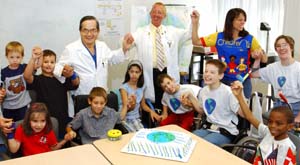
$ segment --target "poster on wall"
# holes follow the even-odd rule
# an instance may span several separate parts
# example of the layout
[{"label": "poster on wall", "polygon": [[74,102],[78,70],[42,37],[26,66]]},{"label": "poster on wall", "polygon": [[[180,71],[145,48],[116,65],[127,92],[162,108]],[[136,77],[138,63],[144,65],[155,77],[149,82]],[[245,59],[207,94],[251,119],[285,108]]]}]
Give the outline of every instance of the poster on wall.
[{"label": "poster on wall", "polygon": [[100,36],[105,37],[120,37],[123,33],[124,35],[124,31],[123,24],[124,26],[123,10],[124,6],[123,5],[123,0],[112,0],[106,1],[108,0],[96,0],[96,16],[99,21],[101,31]]}]

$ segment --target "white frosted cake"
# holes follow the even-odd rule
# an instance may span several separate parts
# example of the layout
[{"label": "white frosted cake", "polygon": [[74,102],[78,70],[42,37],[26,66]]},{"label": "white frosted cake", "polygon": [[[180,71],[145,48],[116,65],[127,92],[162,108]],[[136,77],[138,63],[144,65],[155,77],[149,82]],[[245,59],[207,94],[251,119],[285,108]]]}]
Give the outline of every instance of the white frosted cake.
[{"label": "white frosted cake", "polygon": [[190,135],[182,132],[173,131],[169,131],[153,129],[142,129],[135,133],[135,134],[130,141],[121,151],[123,152],[136,154],[148,156],[161,158],[182,161],[187,162],[195,146],[196,142],[192,139]]}]

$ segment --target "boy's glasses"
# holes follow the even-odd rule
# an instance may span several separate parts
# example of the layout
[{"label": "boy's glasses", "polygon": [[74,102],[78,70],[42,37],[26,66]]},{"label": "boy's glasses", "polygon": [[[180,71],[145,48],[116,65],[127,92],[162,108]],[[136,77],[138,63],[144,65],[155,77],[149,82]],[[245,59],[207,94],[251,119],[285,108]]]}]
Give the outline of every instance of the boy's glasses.
[{"label": "boy's glasses", "polygon": [[284,44],[279,44],[275,46],[277,50],[278,49],[283,49],[288,47],[288,44],[286,43],[282,43]]},{"label": "boy's glasses", "polygon": [[85,34],[92,33],[90,34],[95,34],[99,31],[98,30],[94,28],[95,29],[85,29],[85,28],[80,31]]}]

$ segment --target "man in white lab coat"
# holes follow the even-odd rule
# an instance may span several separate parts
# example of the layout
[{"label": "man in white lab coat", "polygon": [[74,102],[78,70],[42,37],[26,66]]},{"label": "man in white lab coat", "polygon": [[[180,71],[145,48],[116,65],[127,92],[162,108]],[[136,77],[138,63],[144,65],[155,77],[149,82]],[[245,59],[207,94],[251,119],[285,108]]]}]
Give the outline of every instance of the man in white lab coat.
[{"label": "man in white lab coat", "polygon": [[[153,102],[155,102],[155,107],[160,109],[162,108],[161,101],[163,91],[160,86],[156,82],[157,76],[163,73],[167,73],[174,78],[177,83],[179,83],[180,77],[180,68],[179,64],[181,60],[186,60],[180,58],[190,58],[191,54],[186,54],[183,56],[179,56],[179,45],[187,40],[191,39],[191,29],[187,30],[180,29],[172,26],[166,26],[162,25],[162,21],[166,16],[166,9],[163,3],[157,1],[152,7],[151,12],[150,10],[151,23],[144,27],[140,28],[130,36],[134,41],[134,45],[137,49],[136,58],[140,60],[143,64],[145,81],[146,85],[145,98],[149,99]],[[165,57],[165,61],[164,63],[165,67],[162,71],[158,69],[158,64],[156,46],[156,33],[157,29],[159,31],[161,38],[161,42],[163,46],[163,50]]]},{"label": "man in white lab coat", "polygon": [[[122,45],[122,49],[112,51],[104,42],[97,40],[98,36],[100,32],[99,23],[97,19],[93,16],[85,16],[80,20],[80,24],[79,29],[81,38],[74,42],[67,45],[54,69],[54,75],[62,82],[64,82],[64,77],[71,77],[75,78],[79,75],[80,83],[78,89],[74,91],[70,91],[72,95],[88,95],[90,91],[93,87],[99,86],[107,89],[108,64],[116,64],[122,62],[126,59],[125,54],[128,49],[131,46],[132,42],[128,36],[125,36]],[[72,109],[72,100],[69,100],[69,110]],[[73,116],[73,114],[69,112],[69,116]],[[74,73],[72,76],[72,69],[74,69]]]}]

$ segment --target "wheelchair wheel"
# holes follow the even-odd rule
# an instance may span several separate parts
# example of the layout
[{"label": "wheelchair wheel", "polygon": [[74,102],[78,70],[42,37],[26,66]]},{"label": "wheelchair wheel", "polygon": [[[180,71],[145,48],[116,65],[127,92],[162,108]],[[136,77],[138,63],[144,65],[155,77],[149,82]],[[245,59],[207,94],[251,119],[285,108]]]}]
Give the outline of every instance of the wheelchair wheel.
[{"label": "wheelchair wheel", "polygon": [[[232,155],[233,154],[237,156],[250,163],[253,163],[256,152],[257,151],[252,149],[240,147],[234,147],[232,151]],[[255,149],[258,145],[259,144],[259,140],[255,138],[247,136],[247,137],[242,138],[240,141],[238,141],[237,145],[250,146],[255,147]]]}]

